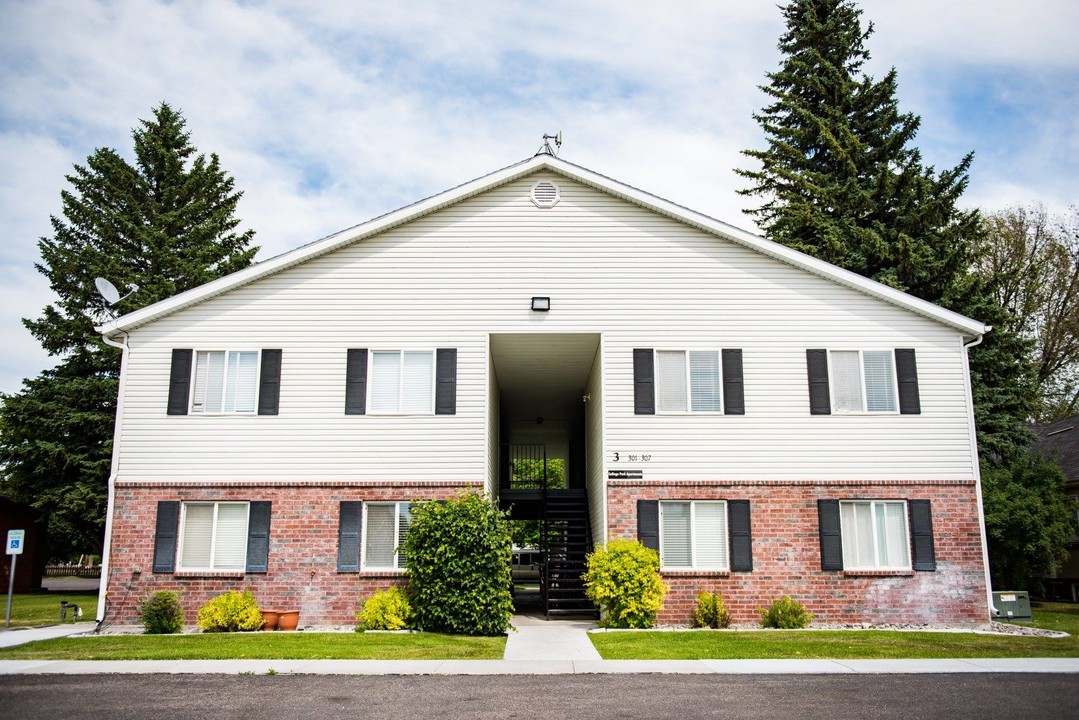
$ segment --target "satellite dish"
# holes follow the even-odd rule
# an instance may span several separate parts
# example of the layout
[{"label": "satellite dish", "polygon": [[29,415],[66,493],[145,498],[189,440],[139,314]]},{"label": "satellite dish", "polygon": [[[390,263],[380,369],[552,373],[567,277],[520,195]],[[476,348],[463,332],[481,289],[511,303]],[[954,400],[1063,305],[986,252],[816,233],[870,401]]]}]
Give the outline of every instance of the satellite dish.
[{"label": "satellite dish", "polygon": [[96,277],[94,281],[98,292],[109,306],[113,306],[140,289],[137,284],[132,284],[128,293],[121,297],[116,287],[109,281],[102,277]]},{"label": "satellite dish", "polygon": [[120,294],[116,287],[109,281],[102,277],[96,277],[94,281],[98,292],[110,306],[116,304],[120,299]]}]

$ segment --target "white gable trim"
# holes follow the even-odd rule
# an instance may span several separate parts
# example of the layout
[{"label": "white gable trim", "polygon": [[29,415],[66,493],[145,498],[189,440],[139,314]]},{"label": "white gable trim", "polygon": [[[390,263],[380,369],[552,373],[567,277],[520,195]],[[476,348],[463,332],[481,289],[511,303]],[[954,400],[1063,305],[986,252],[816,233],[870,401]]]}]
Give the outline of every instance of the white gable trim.
[{"label": "white gable trim", "polygon": [[788,264],[943,324],[973,339],[991,329],[986,325],[833,265],[609,178],[551,155],[543,154],[502,169],[400,209],[261,262],[229,275],[102,324],[97,329],[107,336],[137,328],[165,316],[369,237],[415,220],[461,201],[541,170],[548,170],[682,223],[692,226]]}]

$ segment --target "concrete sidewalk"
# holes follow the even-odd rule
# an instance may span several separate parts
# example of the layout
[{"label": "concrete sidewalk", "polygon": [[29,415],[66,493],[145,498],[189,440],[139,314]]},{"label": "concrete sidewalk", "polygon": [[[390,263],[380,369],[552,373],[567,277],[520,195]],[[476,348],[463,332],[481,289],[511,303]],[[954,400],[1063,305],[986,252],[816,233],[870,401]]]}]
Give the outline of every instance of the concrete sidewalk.
[{"label": "concrete sidewalk", "polygon": [[[595,624],[590,621],[547,621],[535,616],[516,616],[512,622],[518,631],[509,633],[503,660],[174,660],[128,661],[0,660],[0,674],[267,674],[380,675],[630,674],[635,673],[685,674],[859,674],[1056,673],[1079,674],[1079,658],[887,660],[602,660],[586,634]],[[0,648],[32,641],[91,632],[95,623],[77,624],[0,632]]]}]

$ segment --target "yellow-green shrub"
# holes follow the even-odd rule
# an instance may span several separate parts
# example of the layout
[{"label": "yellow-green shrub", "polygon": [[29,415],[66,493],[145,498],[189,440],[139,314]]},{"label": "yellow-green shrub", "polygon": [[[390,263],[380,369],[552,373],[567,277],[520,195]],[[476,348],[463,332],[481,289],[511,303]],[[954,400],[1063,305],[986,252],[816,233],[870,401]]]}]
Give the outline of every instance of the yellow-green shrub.
[{"label": "yellow-green shrub", "polygon": [[698,605],[693,614],[693,621],[694,627],[728,628],[732,619],[730,613],[726,608],[721,594],[702,591],[697,596]]},{"label": "yellow-green shrub", "polygon": [[355,614],[358,621],[355,631],[360,632],[366,630],[400,630],[408,627],[412,618],[412,608],[405,593],[395,586],[388,589],[377,592],[365,601],[361,601],[361,610]]},{"label": "yellow-green shrub", "polygon": [[230,632],[259,630],[263,623],[263,617],[254,597],[248,589],[242,592],[228,591],[212,599],[200,608],[197,615],[197,624],[205,632]]},{"label": "yellow-green shrub", "polygon": [[662,604],[662,599],[668,588],[660,579],[658,554],[635,540],[616,540],[608,541],[607,545],[589,555],[587,570],[583,576],[587,597],[604,610],[602,626],[618,628],[650,628]]},{"label": "yellow-green shrub", "polygon": [[775,600],[768,609],[760,608],[761,625],[767,628],[790,629],[804,628],[808,626],[813,616],[809,613],[803,605],[788,596],[784,596]]}]

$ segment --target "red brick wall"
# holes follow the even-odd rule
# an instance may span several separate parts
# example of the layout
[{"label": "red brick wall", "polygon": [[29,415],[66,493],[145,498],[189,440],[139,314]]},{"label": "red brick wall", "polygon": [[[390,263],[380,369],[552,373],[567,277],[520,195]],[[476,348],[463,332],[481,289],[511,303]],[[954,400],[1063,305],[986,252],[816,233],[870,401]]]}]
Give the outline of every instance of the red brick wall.
[{"label": "red brick wall", "polygon": [[[637,538],[637,500],[672,499],[750,499],[754,571],[746,573],[664,573],[664,580],[670,587],[658,620],[659,624],[689,624],[699,591],[721,592],[735,624],[759,623],[758,608],[785,594],[801,601],[814,616],[814,623],[913,623],[981,624],[988,621],[977,504],[974,483],[935,482],[931,483],[871,482],[862,483],[716,482],[647,483],[635,481],[610,481],[608,489],[608,537]],[[871,499],[931,499],[937,571],[875,577],[820,570],[817,499]]]},{"label": "red brick wall", "polygon": [[[137,606],[142,597],[159,590],[180,591],[187,624],[194,624],[198,608],[213,597],[229,589],[250,589],[263,609],[301,610],[300,625],[354,625],[358,599],[405,580],[400,573],[337,573],[339,501],[445,499],[465,487],[459,484],[409,483],[390,486],[368,483],[317,484],[299,482],[269,485],[242,483],[208,486],[191,483],[167,485],[124,483],[117,484],[107,591],[107,620],[118,625],[139,625]],[[268,570],[266,574],[202,574],[195,576],[152,572],[157,501],[259,500],[272,502]],[[479,483],[466,489],[483,490]]]}]

